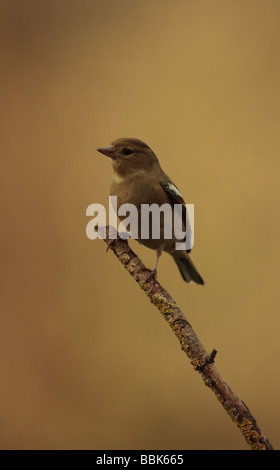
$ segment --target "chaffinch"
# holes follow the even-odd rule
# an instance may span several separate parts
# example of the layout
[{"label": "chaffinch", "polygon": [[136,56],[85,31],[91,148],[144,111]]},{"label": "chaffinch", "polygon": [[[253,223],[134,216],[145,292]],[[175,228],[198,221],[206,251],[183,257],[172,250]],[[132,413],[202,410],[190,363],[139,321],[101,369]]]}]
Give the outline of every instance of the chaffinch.
[{"label": "chaffinch", "polygon": [[[110,146],[99,148],[98,151],[111,158],[113,169],[113,176],[110,191],[110,196],[117,196],[117,211],[121,205],[129,203],[135,205],[138,210],[139,226],[138,241],[149,248],[156,250],[157,256],[155,268],[153,271],[156,276],[158,260],[163,250],[172,256],[176,263],[184,280],[188,282],[194,281],[199,284],[205,284],[191,260],[189,254],[190,250],[176,250],[176,242],[178,241],[173,233],[171,239],[165,239],[163,221],[161,217],[160,222],[160,238],[156,239],[151,236],[148,239],[141,237],[141,205],[146,203],[150,205],[154,203],[160,206],[167,203],[174,208],[174,204],[182,204],[182,225],[187,234],[189,228],[187,209],[182,196],[178,189],[169,177],[165,174],[161,168],[157,157],[150,147],[140,140],[132,138],[121,138],[112,142]],[[121,220],[125,218],[118,216]]]}]

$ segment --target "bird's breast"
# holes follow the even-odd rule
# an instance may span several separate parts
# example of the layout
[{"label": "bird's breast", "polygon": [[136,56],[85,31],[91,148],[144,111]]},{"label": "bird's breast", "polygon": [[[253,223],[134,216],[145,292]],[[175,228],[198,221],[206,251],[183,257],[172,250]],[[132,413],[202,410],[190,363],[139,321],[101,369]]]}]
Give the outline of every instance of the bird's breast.
[{"label": "bird's breast", "polygon": [[110,190],[110,196],[117,196],[117,204],[118,208],[124,204],[132,204],[140,209],[142,204],[157,204],[160,206],[165,203],[169,203],[169,200],[165,192],[158,182],[158,181],[142,176],[134,177],[128,178],[130,177],[123,178],[116,175],[112,180]]}]

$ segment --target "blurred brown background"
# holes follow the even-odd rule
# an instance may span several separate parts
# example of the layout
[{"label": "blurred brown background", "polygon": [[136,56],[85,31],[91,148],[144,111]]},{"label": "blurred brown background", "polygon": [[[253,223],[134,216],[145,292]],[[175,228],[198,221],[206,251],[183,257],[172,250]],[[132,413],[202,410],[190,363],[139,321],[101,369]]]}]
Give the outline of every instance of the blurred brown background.
[{"label": "blurred brown background", "polygon": [[[1,99],[1,217],[1,385],[0,392],[1,414],[0,444],[2,449],[27,448],[152,449],[248,449],[242,435],[192,368],[167,324],[111,253],[106,254],[104,241],[90,241],[86,236],[86,207],[95,201],[107,205],[112,170],[109,161],[95,150],[121,136],[137,137],[148,143],[159,157],[164,170],[173,178],[189,203],[195,203],[195,243],[192,258],[207,283],[204,287],[184,284],[173,260],[165,254],[159,264],[159,279],[177,301],[208,351],[218,349],[217,366],[233,389],[250,408],[265,435],[278,448],[280,411],[279,344],[279,235],[279,149],[279,19],[279,0],[154,0],[131,1],[81,0],[15,1],[0,1]],[[133,247],[148,266],[153,267],[155,254],[133,242]]]}]

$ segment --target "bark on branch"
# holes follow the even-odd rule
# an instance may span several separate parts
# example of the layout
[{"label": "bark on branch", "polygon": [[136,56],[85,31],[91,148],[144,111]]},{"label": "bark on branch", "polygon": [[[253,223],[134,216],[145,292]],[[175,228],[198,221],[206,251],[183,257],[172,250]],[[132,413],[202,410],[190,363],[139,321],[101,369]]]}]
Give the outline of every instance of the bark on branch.
[{"label": "bark on branch", "polygon": [[256,421],[249,409],[245,404],[231,389],[224,379],[214,363],[214,359],[217,351],[213,350],[210,354],[206,351],[193,329],[176,303],[166,290],[165,290],[151,274],[151,270],[147,269],[142,262],[130,248],[127,242],[119,238],[113,241],[109,239],[109,227],[106,227],[106,237],[104,240],[108,246],[107,250],[111,249],[134,279],[167,321],[180,342],[182,350],[187,354],[194,369],[200,373],[206,386],[212,390],[230,417],[240,430],[249,446],[254,450],[273,450],[273,447],[263,434]]}]

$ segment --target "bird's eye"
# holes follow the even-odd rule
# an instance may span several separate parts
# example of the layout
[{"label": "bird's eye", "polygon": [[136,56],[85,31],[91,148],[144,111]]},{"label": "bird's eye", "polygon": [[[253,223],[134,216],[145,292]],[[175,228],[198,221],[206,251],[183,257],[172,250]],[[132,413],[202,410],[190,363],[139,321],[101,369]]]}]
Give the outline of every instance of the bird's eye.
[{"label": "bird's eye", "polygon": [[124,148],[123,151],[124,154],[127,155],[131,155],[133,152],[133,150],[129,148]]}]

